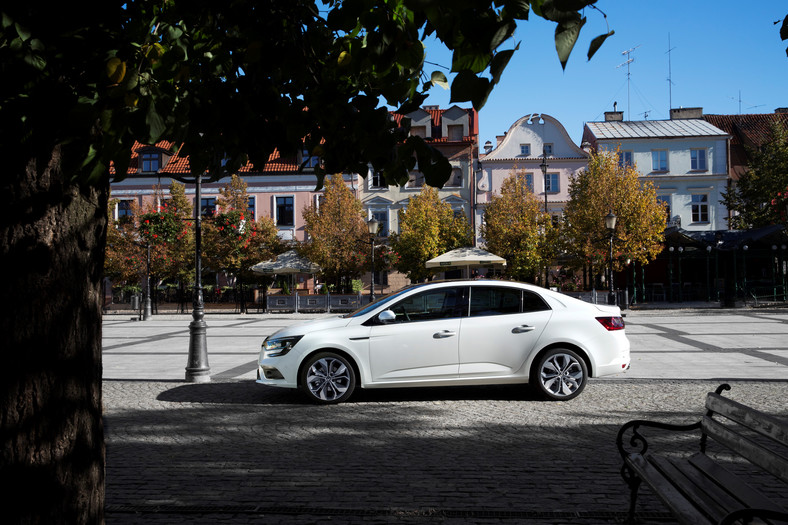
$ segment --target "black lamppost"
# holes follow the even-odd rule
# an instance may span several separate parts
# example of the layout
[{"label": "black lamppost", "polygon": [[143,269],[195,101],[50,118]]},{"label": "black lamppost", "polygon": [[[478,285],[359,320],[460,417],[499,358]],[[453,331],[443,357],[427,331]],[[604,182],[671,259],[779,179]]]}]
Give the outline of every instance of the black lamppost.
[{"label": "black lamppost", "polygon": [[204,306],[203,291],[201,279],[201,227],[202,215],[201,186],[202,176],[198,174],[195,178],[195,275],[193,307],[193,320],[189,326],[190,339],[189,344],[189,353],[185,376],[185,381],[198,383],[210,382],[210,368],[208,364],[207,345],[207,326],[204,320]]},{"label": "black lamppost", "polygon": [[142,321],[150,320],[152,316],[150,281],[151,283],[150,274],[150,266],[151,246],[149,242],[145,244],[147,249],[146,270],[146,288],[144,302]]},{"label": "black lamppost", "polygon": [[609,270],[609,289],[608,304],[612,305],[616,305],[616,298],[613,279],[613,243],[615,232],[617,217],[612,211],[605,217],[605,226],[609,233],[609,247],[610,251]]},{"label": "black lamppost", "polygon": [[[542,163],[540,165],[543,174],[544,190],[545,201],[544,204],[544,212],[549,221],[548,206],[548,165],[546,161],[546,149],[543,147]],[[549,285],[549,266],[547,263],[545,266],[545,283],[544,287],[547,288]],[[545,231],[546,234],[546,228]]]},{"label": "black lamppost", "polygon": [[370,297],[370,302],[375,302],[375,291],[374,287],[375,277],[375,263],[374,259],[375,253],[375,239],[378,233],[379,223],[373,216],[367,223],[370,238],[371,252],[371,262]]}]

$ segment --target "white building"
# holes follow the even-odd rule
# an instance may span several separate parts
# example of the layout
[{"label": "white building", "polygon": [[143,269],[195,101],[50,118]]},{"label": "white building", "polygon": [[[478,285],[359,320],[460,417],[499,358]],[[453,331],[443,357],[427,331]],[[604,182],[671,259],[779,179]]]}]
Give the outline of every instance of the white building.
[{"label": "white building", "polygon": [[692,231],[714,231],[727,229],[727,210],[721,202],[723,192],[728,188],[728,134],[703,119],[701,108],[671,109],[671,119],[658,121],[623,121],[623,112],[605,112],[605,122],[589,122],[584,126],[583,143],[598,151],[620,150],[620,161],[635,165],[642,179],[650,181],[654,184],[659,199],[666,203],[668,208],[668,225]]},{"label": "white building", "polygon": [[[587,166],[589,156],[572,141],[562,124],[554,118],[546,114],[533,113],[524,116],[513,123],[505,135],[497,137],[498,143],[494,150],[489,142],[485,146],[485,151],[480,157],[476,181],[477,203],[475,216],[477,233],[482,223],[485,208],[492,198],[493,194],[499,194],[503,181],[514,172],[523,171],[533,193],[543,201],[547,211],[556,220],[561,216],[569,197],[568,190],[570,178]],[[542,168],[542,164],[546,164],[546,175]]]}]

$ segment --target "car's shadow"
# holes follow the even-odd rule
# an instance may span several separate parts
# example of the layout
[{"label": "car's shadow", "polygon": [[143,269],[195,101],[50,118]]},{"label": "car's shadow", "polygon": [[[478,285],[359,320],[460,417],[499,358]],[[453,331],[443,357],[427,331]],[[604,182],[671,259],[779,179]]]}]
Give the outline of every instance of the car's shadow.
[{"label": "car's shadow", "polygon": [[[257,384],[252,381],[226,381],[183,385],[165,390],[156,397],[158,401],[185,403],[251,404],[272,405],[315,405],[303,393],[294,389],[284,389]],[[538,401],[542,399],[535,390],[527,385],[495,385],[490,386],[436,387],[389,388],[383,389],[357,389],[347,404],[378,403],[459,401]]]}]

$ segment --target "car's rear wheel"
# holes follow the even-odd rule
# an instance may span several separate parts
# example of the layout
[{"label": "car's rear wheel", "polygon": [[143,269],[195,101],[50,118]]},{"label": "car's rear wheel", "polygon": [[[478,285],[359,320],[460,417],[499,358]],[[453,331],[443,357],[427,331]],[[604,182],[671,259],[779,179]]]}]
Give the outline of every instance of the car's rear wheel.
[{"label": "car's rear wheel", "polygon": [[333,352],[322,352],[313,356],[306,361],[301,369],[300,386],[303,392],[314,402],[325,404],[338,403],[347,400],[352,394],[356,385],[356,376],[354,368],[346,358]]},{"label": "car's rear wheel", "polygon": [[585,387],[588,376],[587,366],[583,358],[572,350],[561,348],[554,348],[546,352],[537,362],[532,374],[532,381],[544,397],[551,400],[569,400],[580,394]]}]

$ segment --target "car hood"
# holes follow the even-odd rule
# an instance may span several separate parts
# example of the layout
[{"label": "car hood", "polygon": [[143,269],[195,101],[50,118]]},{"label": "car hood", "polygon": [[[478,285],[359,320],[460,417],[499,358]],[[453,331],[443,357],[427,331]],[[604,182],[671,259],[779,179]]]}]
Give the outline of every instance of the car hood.
[{"label": "car hood", "polygon": [[270,338],[277,337],[299,335],[303,335],[314,332],[345,326],[349,324],[352,319],[339,316],[331,316],[333,317],[321,318],[308,321],[290,326],[282,329],[269,336]]}]

